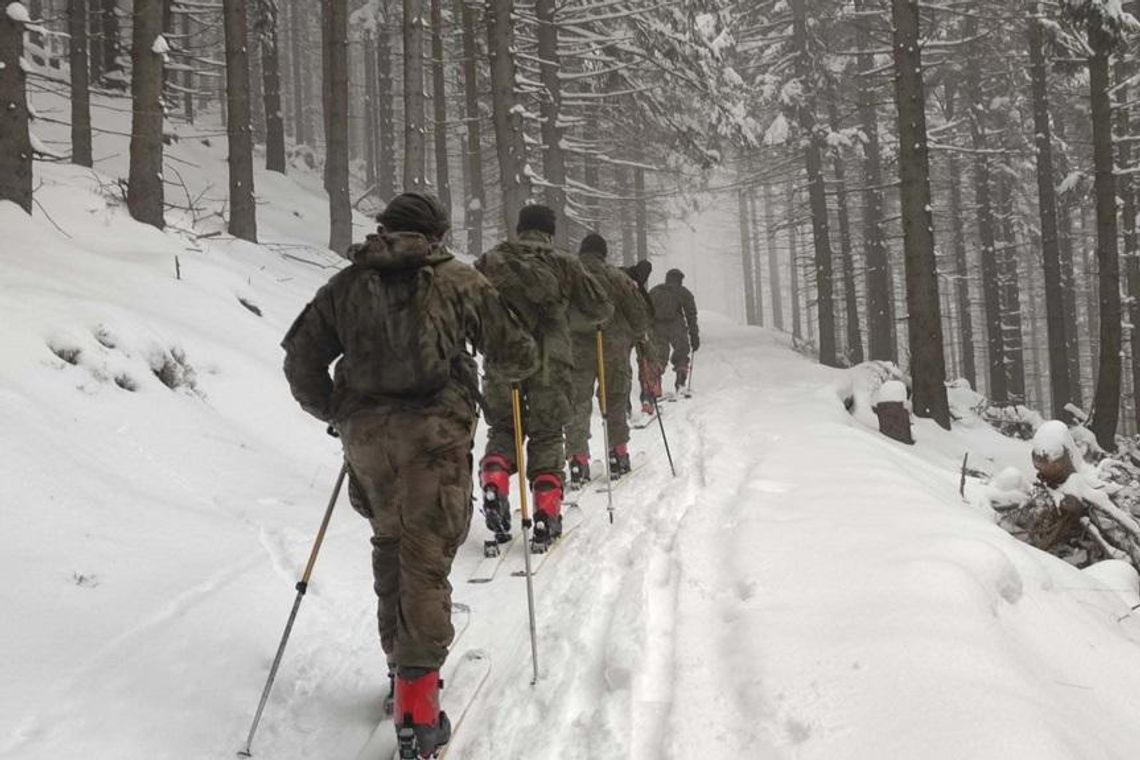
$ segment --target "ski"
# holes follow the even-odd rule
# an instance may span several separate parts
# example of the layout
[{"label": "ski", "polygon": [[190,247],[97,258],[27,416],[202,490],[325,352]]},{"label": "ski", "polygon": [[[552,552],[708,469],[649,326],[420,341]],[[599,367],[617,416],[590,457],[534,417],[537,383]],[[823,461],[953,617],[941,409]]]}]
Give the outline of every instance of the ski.
[{"label": "ski", "polygon": [[442,748],[436,757],[443,758],[447,756],[471,709],[490,676],[492,663],[489,653],[476,649],[464,653],[444,681],[444,687],[441,693],[441,703],[451,722],[451,737],[449,743]]},{"label": "ski", "polygon": [[[444,667],[440,697],[442,710],[447,713],[452,725],[450,742],[440,749],[436,757],[441,758],[446,756],[476,699],[489,678],[491,670],[491,657],[485,651],[476,649],[466,652],[461,656],[448,661]],[[395,728],[388,719],[379,722],[369,739],[357,755],[357,760],[401,760],[399,744]]]},{"label": "ski", "polygon": [[494,579],[498,571],[511,553],[518,540],[518,535],[514,534],[506,543],[497,545],[497,554],[489,555],[485,546],[485,552],[483,557],[468,577],[467,582],[477,584],[488,583]]},{"label": "ski", "polygon": [[[536,558],[532,561],[531,576],[537,575],[550,557],[572,532],[585,522],[587,515],[580,507],[575,506],[571,509],[567,508],[563,513],[563,528],[561,536],[554,542],[546,546],[545,550],[541,552],[533,552]],[[526,572],[525,567],[512,571],[512,577],[526,578]]]},{"label": "ski", "polygon": [[652,413],[642,417],[631,423],[630,427],[634,429],[641,430],[645,429],[653,425],[657,420],[657,414]]},{"label": "ski", "polygon": [[[643,451],[639,451],[631,456],[631,468],[629,472],[614,480],[613,485],[613,490],[617,490],[620,486],[640,470],[644,465],[648,463],[648,455]],[[604,493],[609,490],[609,483],[603,474],[594,484],[593,490],[598,493]]]},{"label": "ski", "polygon": [[[398,747],[396,734],[391,719],[392,704],[386,700],[383,715],[364,746],[357,755],[357,760],[386,760],[390,757],[398,757]],[[452,619],[455,633],[451,646],[452,650],[460,642],[470,627],[471,619],[471,609],[469,605],[459,602],[452,602]],[[445,664],[445,672],[449,665]],[[489,656],[487,660],[489,670]]]}]

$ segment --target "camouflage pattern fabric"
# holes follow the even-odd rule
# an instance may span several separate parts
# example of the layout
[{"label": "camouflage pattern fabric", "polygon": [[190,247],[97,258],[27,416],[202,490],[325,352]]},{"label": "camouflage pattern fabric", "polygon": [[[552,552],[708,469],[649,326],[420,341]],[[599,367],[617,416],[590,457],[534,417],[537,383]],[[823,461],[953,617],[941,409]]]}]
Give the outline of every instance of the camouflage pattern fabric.
[{"label": "camouflage pattern fabric", "polygon": [[699,332],[695,300],[691,292],[681,284],[664,283],[654,287],[650,292],[654,313],[654,348],[659,368],[663,372],[666,365],[671,360],[674,370],[687,370],[693,345],[699,343]]},{"label": "camouflage pattern fabric", "polygon": [[[551,363],[546,372],[537,374],[521,383],[523,425],[526,436],[527,478],[532,482],[538,475],[549,474],[562,478],[565,459],[564,428],[570,417],[571,409],[570,386],[573,369],[570,364],[556,361]],[[486,420],[489,428],[486,454],[499,454],[511,462],[516,462],[513,412],[510,380],[489,370],[484,379],[484,404]]]},{"label": "camouflage pattern fabric", "polygon": [[451,587],[448,579],[455,553],[467,537],[472,513],[472,451],[475,423],[473,414],[466,422],[453,418],[447,408],[406,409],[384,405],[358,412],[339,427],[351,475],[350,491],[355,509],[371,519],[374,589],[378,599],[378,625],[381,644],[389,661],[403,667],[439,668],[445,660],[454,632],[451,621]]},{"label": "camouflage pattern fabric", "polygon": [[[595,399],[600,390],[596,358],[596,336],[579,333],[575,335],[575,350],[578,360],[572,379],[573,414],[566,428],[566,446],[568,455],[589,454],[590,425]],[[630,438],[628,416],[632,377],[630,362],[631,342],[620,338],[612,340],[605,335],[603,356],[606,372],[607,424],[609,428],[610,446],[615,447],[628,442]]]}]

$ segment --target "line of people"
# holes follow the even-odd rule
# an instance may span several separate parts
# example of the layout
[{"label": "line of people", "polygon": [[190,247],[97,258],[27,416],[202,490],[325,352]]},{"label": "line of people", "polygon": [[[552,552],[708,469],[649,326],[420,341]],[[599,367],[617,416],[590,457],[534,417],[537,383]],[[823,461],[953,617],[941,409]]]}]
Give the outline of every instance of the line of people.
[{"label": "line of people", "polygon": [[[440,672],[452,640],[450,568],[471,527],[474,435],[481,406],[490,429],[479,469],[485,521],[498,540],[506,540],[510,531],[509,483],[516,466],[512,387],[522,392],[528,480],[534,500],[535,541],[550,543],[560,536],[565,487],[581,487],[590,477],[589,429],[598,378],[596,334],[603,331],[611,468],[615,477],[629,470],[630,356],[636,349],[644,414],[661,394],[661,377],[671,358],[678,392],[687,384],[691,351],[700,347],[696,308],[679,270],[670,270],[664,283],[646,292],[651,266],[647,260],[626,270],[607,264],[607,242],[597,233],[584,237],[577,257],[555,249],[556,215],[547,206],[529,205],[519,212],[516,238],[499,244],[470,267],[456,260],[444,243],[451,225],[446,209],[430,194],[406,193],[394,199],[378,217],[379,230],[348,252],[353,264],[332,277],[296,319],[283,341],[285,374],[296,401],[341,438],[348,467],[350,502],[372,526],[372,555],[380,641],[388,661],[397,730],[404,728],[420,757],[431,757],[450,739],[450,724],[439,706]],[[471,348],[484,355],[482,384]]]}]

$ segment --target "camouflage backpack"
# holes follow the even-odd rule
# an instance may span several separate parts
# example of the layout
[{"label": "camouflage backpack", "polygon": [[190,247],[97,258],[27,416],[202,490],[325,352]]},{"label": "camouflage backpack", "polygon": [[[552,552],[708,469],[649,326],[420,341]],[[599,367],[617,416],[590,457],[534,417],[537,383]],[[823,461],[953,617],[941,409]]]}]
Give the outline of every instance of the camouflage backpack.
[{"label": "camouflage backpack", "polygon": [[497,289],[506,303],[532,335],[541,336],[551,309],[565,302],[566,297],[553,265],[548,256],[549,249],[518,243],[504,242],[477,261],[476,267]]},{"label": "camouflage backpack", "polygon": [[368,245],[354,252],[356,275],[353,279],[346,302],[352,327],[344,337],[346,355],[352,357],[351,377],[354,384],[371,395],[402,397],[422,397],[434,395],[452,380],[452,363],[463,353],[463,344],[452,345],[439,320],[448,308],[436,282],[435,265],[451,259],[450,254],[439,256],[426,250],[426,241],[420,236],[385,234],[370,237]]}]

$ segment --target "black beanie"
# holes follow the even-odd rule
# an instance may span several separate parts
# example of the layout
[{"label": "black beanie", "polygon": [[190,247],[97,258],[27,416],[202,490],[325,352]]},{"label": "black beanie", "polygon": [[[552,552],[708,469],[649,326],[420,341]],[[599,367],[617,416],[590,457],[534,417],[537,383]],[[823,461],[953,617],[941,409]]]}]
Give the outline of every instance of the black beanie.
[{"label": "black beanie", "polygon": [[593,253],[605,258],[608,254],[608,246],[606,241],[600,234],[594,233],[590,233],[584,237],[580,244],[579,253]]},{"label": "black beanie", "polygon": [[669,270],[666,274],[666,282],[675,282],[679,284],[684,280],[684,273],[680,270],[675,268]]},{"label": "black beanie", "polygon": [[393,199],[376,219],[389,232],[420,232],[430,239],[441,240],[451,226],[448,212],[434,195],[424,193],[413,192],[402,194]]},{"label": "black beanie", "polygon": [[517,232],[521,233],[532,230],[554,235],[556,231],[556,216],[553,210],[546,206],[534,204],[523,207],[518,214]]}]

